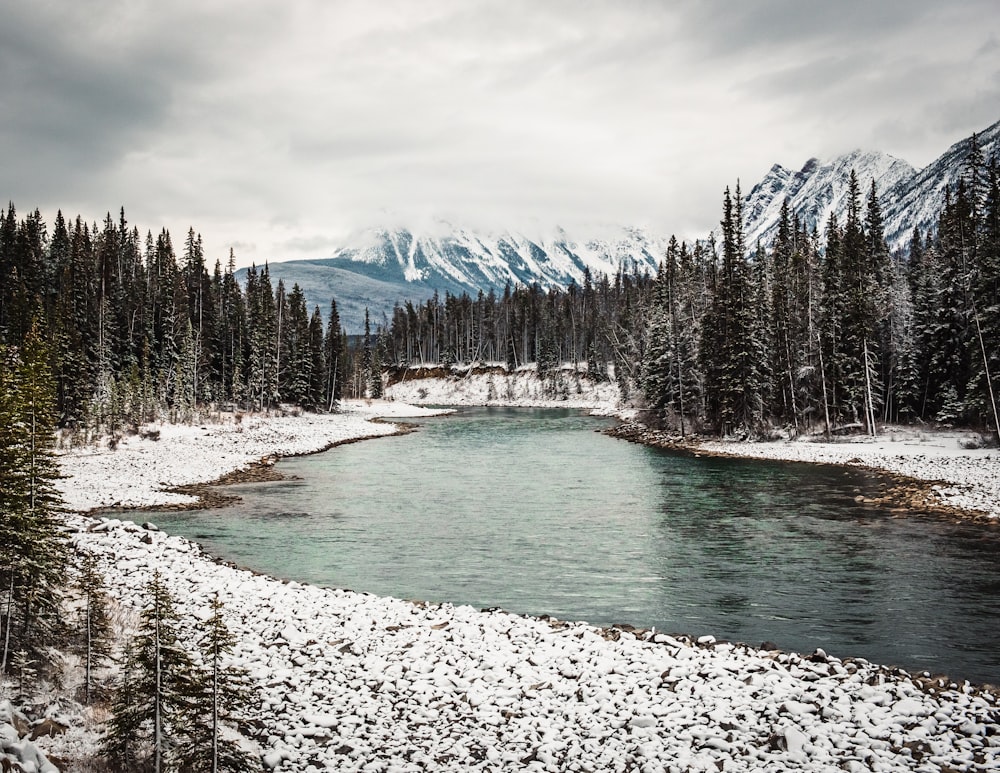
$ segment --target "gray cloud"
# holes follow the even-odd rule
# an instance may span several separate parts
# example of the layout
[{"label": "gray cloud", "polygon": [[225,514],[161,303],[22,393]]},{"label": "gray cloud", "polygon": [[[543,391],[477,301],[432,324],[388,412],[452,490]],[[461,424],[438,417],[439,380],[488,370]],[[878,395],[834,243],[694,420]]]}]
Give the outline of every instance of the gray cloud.
[{"label": "gray cloud", "polygon": [[231,244],[242,261],[323,256],[347,233],[363,225],[444,217],[474,225],[516,228],[525,222],[583,227],[636,222],[691,238],[715,226],[721,189],[741,177],[748,188],[775,162],[796,166],[812,155],[830,155],[860,146],[880,148],[921,165],[970,132],[1000,119],[1000,48],[991,0],[823,3],[782,0],[737,4],[717,0],[679,3],[492,0],[225,2],[133,2],[109,0],[73,5],[37,1],[7,8],[0,31],[0,141],[5,151],[0,194],[52,216],[56,207],[95,219],[124,203],[132,223],[183,234],[191,224],[203,234],[210,256],[225,259]]}]

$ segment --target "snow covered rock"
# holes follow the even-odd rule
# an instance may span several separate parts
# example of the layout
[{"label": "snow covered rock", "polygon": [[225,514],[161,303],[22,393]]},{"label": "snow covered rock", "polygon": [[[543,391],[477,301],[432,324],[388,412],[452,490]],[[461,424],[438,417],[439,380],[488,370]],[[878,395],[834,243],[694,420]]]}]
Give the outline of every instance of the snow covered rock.
[{"label": "snow covered rock", "polygon": [[[26,725],[26,718],[17,712],[9,700],[0,701],[0,767],[4,770],[19,770],[25,773],[59,773],[58,768],[48,760],[42,751],[30,740],[22,736],[15,724]],[[19,767],[12,767],[15,763]]]}]

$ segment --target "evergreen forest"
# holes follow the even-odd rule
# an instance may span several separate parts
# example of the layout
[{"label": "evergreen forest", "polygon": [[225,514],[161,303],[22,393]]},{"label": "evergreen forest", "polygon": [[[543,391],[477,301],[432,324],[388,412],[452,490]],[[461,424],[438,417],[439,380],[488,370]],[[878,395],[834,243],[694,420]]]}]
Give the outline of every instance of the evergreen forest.
[{"label": "evergreen forest", "polygon": [[564,369],[570,364],[577,378],[616,379],[625,397],[641,397],[651,421],[678,430],[760,437],[779,427],[792,431],[870,431],[883,422],[932,422],[996,428],[1000,367],[1000,203],[996,159],[984,160],[973,140],[960,180],[949,193],[933,233],[913,232],[908,251],[889,251],[874,182],[865,187],[852,173],[844,223],[831,216],[822,238],[785,207],[772,245],[746,245],[741,192],[725,190],[719,231],[690,245],[671,237],[657,276],[589,276],[563,290],[529,286],[401,304],[389,318],[366,322],[364,336],[348,340],[335,308],[308,310],[302,289],[272,283],[267,267],[250,269],[243,285],[236,280],[234,255],[209,270],[200,236],[190,229],[177,256],[169,231],[146,235],[110,213],[100,226],[57,214],[50,230],[38,210],[20,218],[12,202],[0,217],[0,343],[12,352],[23,346],[33,328],[41,330],[55,387],[57,425],[72,431],[112,433],[155,419],[190,420],[201,410],[265,409],[288,405],[331,411],[342,396],[380,397],[387,378],[409,366],[474,364],[537,369],[555,395],[566,392]]}]

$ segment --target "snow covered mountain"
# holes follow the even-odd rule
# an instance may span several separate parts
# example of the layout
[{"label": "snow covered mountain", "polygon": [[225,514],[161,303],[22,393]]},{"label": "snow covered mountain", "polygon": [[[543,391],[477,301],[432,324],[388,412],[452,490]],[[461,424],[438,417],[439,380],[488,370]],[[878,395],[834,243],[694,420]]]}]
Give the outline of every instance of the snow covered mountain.
[{"label": "snow covered mountain", "polygon": [[760,241],[765,246],[769,245],[776,234],[783,201],[787,198],[792,212],[804,220],[810,228],[815,224],[822,234],[831,212],[836,212],[839,222],[843,223],[847,207],[847,184],[853,168],[866,193],[871,180],[875,179],[876,189],[881,192],[893,189],[901,182],[912,178],[916,170],[906,162],[881,152],[865,152],[857,150],[825,163],[813,157],[797,173],[775,164],[760,183],[754,186],[745,200],[746,244],[752,248]]},{"label": "snow covered mountain", "polygon": [[[892,249],[905,249],[915,226],[925,233],[934,227],[945,200],[945,190],[958,182],[970,145],[970,138],[966,138],[951,146],[942,156],[922,170],[916,170],[906,162],[884,153],[856,151],[824,163],[812,158],[797,173],[776,164],[745,198],[746,243],[752,248],[759,241],[768,246],[776,233],[782,203],[787,197],[792,212],[823,234],[831,212],[835,212],[840,223],[846,219],[846,194],[850,172],[854,169],[862,188],[862,196],[866,198],[872,179],[879,195],[886,226],[886,237]],[[977,135],[977,140],[985,158],[1000,152],[1000,121]]]},{"label": "snow covered mountain", "polygon": [[602,276],[614,277],[619,271],[629,274],[655,273],[666,249],[666,240],[652,237],[637,229],[623,229],[608,240],[575,240],[559,228],[543,239],[510,232],[487,234],[438,223],[425,234],[403,229],[379,229],[366,232],[327,259],[274,262],[268,267],[273,284],[282,279],[287,287],[298,282],[311,308],[317,303],[325,315],[332,295],[337,301],[341,320],[349,333],[362,330],[365,307],[370,311],[374,323],[382,321],[382,314],[390,315],[394,304],[429,299],[435,292],[476,295],[480,290],[502,292],[506,285],[539,283],[543,288],[564,288],[572,282],[582,285],[587,268],[596,282]]},{"label": "snow covered mountain", "polygon": [[[969,152],[971,136],[954,144],[937,160],[918,172],[909,180],[902,180],[884,195],[883,206],[886,223],[886,235],[891,246],[908,247],[913,228],[917,225],[924,234],[930,229],[936,230],[938,216],[944,207],[946,188],[955,186],[960,177]],[[994,155],[1000,160],[1000,120],[975,136],[984,159],[988,161]]]},{"label": "snow covered mountain", "polygon": [[[268,266],[273,282],[283,279],[287,288],[298,282],[310,307],[318,305],[325,316],[332,296],[336,298],[342,321],[349,333],[361,332],[366,307],[375,324],[389,318],[394,304],[422,301],[437,293],[502,292],[505,285],[538,283],[545,288],[564,288],[571,282],[582,283],[586,268],[596,280],[622,272],[635,274],[654,273],[666,252],[667,235],[651,235],[639,229],[621,228],[605,239],[577,239],[559,228],[539,237],[512,232],[483,233],[439,221],[424,229],[375,229],[363,233],[325,259],[278,262]],[[745,198],[746,243],[752,250],[758,241],[768,247],[775,234],[783,200],[788,197],[792,211],[822,234],[832,211],[842,224],[846,218],[848,180],[852,170],[857,174],[864,198],[873,179],[879,194],[890,248],[906,248],[915,225],[923,232],[935,228],[947,186],[954,186],[960,177],[970,144],[968,138],[955,143],[945,154],[922,170],[884,153],[858,150],[823,163],[813,157],[798,172],[776,164]],[[1000,121],[977,135],[984,158],[1000,153],[1000,126]]]}]

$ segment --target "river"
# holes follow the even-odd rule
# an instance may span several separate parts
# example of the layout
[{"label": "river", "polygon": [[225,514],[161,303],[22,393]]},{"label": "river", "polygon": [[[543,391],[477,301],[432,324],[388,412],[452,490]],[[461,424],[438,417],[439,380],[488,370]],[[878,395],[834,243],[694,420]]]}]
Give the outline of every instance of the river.
[{"label": "river", "polygon": [[902,517],[855,503],[856,495],[875,492],[875,476],[864,471],[812,465],[690,457],[619,441],[596,431],[610,423],[567,410],[483,408],[421,421],[418,432],[339,447],[318,455],[282,460],[277,467],[290,480],[226,487],[243,498],[239,504],[215,510],[135,516],[202,543],[211,554],[274,576],[404,598],[448,602],[606,624],[621,623],[758,644],[767,640],[784,649],[851,656],[978,681],[1000,682],[1000,538],[994,531],[918,515]]}]

